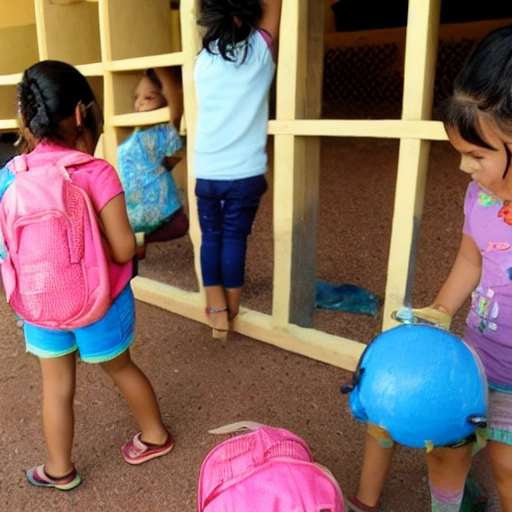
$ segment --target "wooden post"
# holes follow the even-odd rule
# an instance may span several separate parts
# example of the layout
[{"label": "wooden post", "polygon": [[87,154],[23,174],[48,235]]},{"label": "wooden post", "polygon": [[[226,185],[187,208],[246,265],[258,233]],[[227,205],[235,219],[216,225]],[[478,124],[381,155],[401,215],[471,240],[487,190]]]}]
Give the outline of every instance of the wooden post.
[{"label": "wooden post", "polygon": [[[384,309],[383,330],[397,324],[390,318],[393,311],[403,306],[407,283],[409,266],[415,264],[411,259],[411,248],[413,241],[413,228],[416,218],[418,225],[422,214],[424,193],[430,146],[429,140],[402,138],[400,142],[399,157],[391,241],[388,265],[388,273]],[[402,120],[427,120],[431,118],[436,63],[438,32],[440,13],[440,0],[409,0],[409,6],[406,43],[404,90]]]},{"label": "wooden post", "polygon": [[200,259],[201,235],[199,224],[195,191],[195,179],[193,171],[193,152],[197,119],[197,104],[194,80],[194,69],[195,59],[200,49],[200,38],[197,24],[198,6],[197,0],[181,0],[180,7],[181,31],[181,43],[184,56],[184,63],[182,67],[182,73],[184,100],[185,121],[187,132],[187,164],[188,170],[187,190],[190,222],[189,233],[194,248],[194,266],[198,283],[203,292]]},{"label": "wooden post", "polygon": [[[313,326],[316,273],[316,240],[318,209],[320,139],[316,137],[296,137],[292,135],[276,135],[274,149],[274,241],[275,246],[273,320],[276,327],[284,328],[290,323],[308,327]],[[320,118],[323,63],[323,4],[312,0],[283,0],[277,83],[277,120],[316,119]]]}]

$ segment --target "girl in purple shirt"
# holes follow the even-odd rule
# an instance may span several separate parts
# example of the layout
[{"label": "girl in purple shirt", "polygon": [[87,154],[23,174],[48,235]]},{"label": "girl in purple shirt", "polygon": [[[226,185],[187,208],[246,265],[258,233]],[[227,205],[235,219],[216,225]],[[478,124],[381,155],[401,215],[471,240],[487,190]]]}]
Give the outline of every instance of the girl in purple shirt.
[{"label": "girl in purple shirt", "polygon": [[[512,25],[492,31],[473,50],[455,81],[453,95],[443,104],[442,117],[450,142],[461,155],[460,169],[471,177],[464,205],[465,222],[458,254],[448,277],[431,306],[414,311],[415,315],[433,321],[446,328],[450,327],[452,317],[471,296],[471,306],[466,321],[464,340],[475,349],[483,363],[489,382],[489,407],[486,433],[488,454],[495,482],[501,501],[503,512],[512,512],[512,191]],[[467,442],[456,448],[440,447],[427,454],[427,460],[433,512],[459,512],[461,504],[465,481],[471,467],[472,443]],[[391,462],[393,442],[385,431],[370,424],[367,433],[362,475],[357,495],[348,500],[348,509],[357,512],[378,511],[380,497]]]}]

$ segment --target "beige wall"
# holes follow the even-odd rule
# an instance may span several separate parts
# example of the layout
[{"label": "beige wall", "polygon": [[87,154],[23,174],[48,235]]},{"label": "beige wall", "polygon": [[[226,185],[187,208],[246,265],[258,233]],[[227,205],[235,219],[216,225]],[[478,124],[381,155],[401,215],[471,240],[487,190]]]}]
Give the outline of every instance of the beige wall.
[{"label": "beige wall", "polygon": [[35,24],[35,12],[33,0],[0,0],[0,12],[3,14],[0,17],[0,29],[7,27],[25,25]]}]

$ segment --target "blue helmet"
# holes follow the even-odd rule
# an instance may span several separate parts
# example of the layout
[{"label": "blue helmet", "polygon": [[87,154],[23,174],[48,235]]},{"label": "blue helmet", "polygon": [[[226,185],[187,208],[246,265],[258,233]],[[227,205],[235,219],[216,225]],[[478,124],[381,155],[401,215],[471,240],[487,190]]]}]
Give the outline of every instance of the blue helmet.
[{"label": "blue helmet", "polygon": [[459,338],[441,329],[425,325],[399,325],[380,334],[367,347],[361,357],[351,385],[342,387],[342,392],[350,392],[349,405],[356,419],[378,425],[387,431],[396,442],[414,448],[452,445],[474,433],[477,426],[485,426],[487,410],[487,381],[481,361],[473,350]]}]

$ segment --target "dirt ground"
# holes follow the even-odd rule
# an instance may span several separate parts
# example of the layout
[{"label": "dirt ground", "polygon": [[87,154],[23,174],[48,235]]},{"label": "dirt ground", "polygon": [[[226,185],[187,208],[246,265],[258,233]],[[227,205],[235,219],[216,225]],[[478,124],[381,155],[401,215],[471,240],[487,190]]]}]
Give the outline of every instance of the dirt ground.
[{"label": "dirt ground", "polygon": [[[0,512],[112,512],[130,510],[134,512],[192,512],[197,509],[197,481],[202,460],[220,439],[208,434],[206,430],[244,418],[287,428],[302,436],[309,444],[317,460],[331,469],[346,495],[356,490],[362,454],[364,426],[353,419],[345,397],[338,390],[352,376],[347,372],[233,333],[225,345],[211,339],[207,327],[142,303],[137,303],[137,337],[132,350],[133,356],[151,379],[159,398],[165,421],[176,439],[176,447],[170,455],[138,467],[128,466],[121,457],[120,447],[137,428],[118,392],[98,367],[79,362],[76,402],[76,433],[74,459],[84,484],[69,493],[31,487],[25,479],[24,470],[46,460],[40,413],[41,384],[37,359],[24,353],[22,336],[6,303],[0,303],[0,408],[2,415],[0,429],[3,463],[0,469]],[[382,297],[384,295],[398,151],[398,141],[325,138],[322,142],[322,166],[317,261],[317,278],[337,284],[350,283],[363,286]],[[467,179],[459,170],[457,156],[447,143],[433,143],[414,285],[414,305],[428,305],[446,276],[455,255],[462,225],[462,205]],[[244,306],[270,314],[272,282],[272,172],[268,173],[270,186],[259,213],[249,245]],[[386,512],[428,512],[430,508],[424,455],[421,450],[398,449],[383,498]],[[193,269],[189,238],[150,247],[140,274],[190,290],[198,288]],[[315,328],[368,343],[378,334],[383,319],[324,310],[316,312]],[[492,495],[484,453],[476,459],[475,474]],[[455,331],[460,333],[464,319],[462,313],[455,320]]]}]

